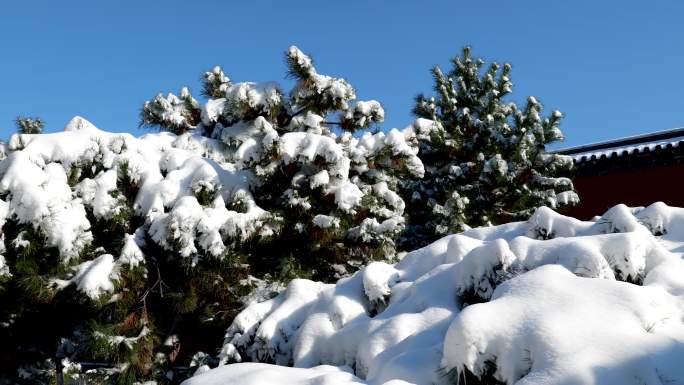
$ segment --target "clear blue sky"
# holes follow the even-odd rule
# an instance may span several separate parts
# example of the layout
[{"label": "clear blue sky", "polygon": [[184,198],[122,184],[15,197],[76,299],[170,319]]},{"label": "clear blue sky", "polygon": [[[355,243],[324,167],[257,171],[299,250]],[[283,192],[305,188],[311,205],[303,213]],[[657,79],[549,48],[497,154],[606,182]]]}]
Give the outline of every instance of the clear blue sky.
[{"label": "clear blue sky", "polygon": [[432,83],[428,70],[434,64],[446,65],[465,43],[473,46],[475,53],[485,58],[513,63],[514,100],[521,101],[531,94],[539,98],[549,111],[558,108],[567,115],[562,126],[567,138],[562,147],[658,130],[684,126],[684,28],[682,22],[684,3],[675,1],[464,1],[260,1],[41,1],[18,0],[0,2],[0,139],[14,132],[13,120],[18,114],[39,115],[47,121],[49,131],[60,130],[73,115],[82,115],[104,130],[138,132],[138,112],[142,102],[160,91],[177,91],[183,84],[198,91],[200,73],[220,63],[233,81],[283,81],[284,73],[283,53],[291,43],[313,55],[322,73],[344,77],[356,87],[359,98],[381,100],[387,111],[386,127],[403,127],[412,121],[410,111],[415,94],[430,91]]}]

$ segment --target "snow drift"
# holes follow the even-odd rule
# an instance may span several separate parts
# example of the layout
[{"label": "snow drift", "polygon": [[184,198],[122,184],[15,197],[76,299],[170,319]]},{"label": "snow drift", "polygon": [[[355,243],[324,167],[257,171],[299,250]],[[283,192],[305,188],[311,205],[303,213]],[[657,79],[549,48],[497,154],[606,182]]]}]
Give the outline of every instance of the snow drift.
[{"label": "snow drift", "polygon": [[221,355],[222,362],[258,361],[293,367],[246,363],[222,366],[189,379],[186,385],[239,384],[439,384],[474,383],[478,377],[485,383],[528,384],[684,384],[684,261],[684,210],[657,203],[645,208],[614,207],[602,216],[586,222],[560,215],[545,207],[539,208],[528,221],[475,229],[445,237],[424,248],[408,253],[396,266],[377,261],[334,285],[294,279],[283,293],[270,300],[248,306],[228,329]]}]

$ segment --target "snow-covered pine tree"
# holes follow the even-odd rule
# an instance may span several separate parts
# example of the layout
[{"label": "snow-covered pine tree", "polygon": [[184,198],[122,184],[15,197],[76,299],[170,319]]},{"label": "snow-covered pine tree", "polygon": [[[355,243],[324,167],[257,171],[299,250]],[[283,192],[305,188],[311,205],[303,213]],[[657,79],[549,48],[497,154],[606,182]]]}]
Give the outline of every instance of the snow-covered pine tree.
[{"label": "snow-covered pine tree", "polygon": [[420,157],[425,166],[425,178],[405,183],[402,189],[410,224],[402,243],[408,250],[422,246],[446,234],[458,232],[470,227],[508,222],[528,218],[537,206],[545,205],[554,208],[576,203],[578,199],[570,179],[565,176],[572,166],[571,158],[546,151],[546,145],[564,139],[559,125],[563,115],[560,111],[554,111],[547,117],[542,117],[542,104],[533,97],[529,97],[525,106],[520,108],[506,97],[512,92],[511,65],[492,63],[486,67],[483,59],[471,57],[471,47],[464,47],[461,56],[452,60],[453,68],[446,74],[437,66],[433,68],[435,96],[417,96],[414,112],[419,118],[413,125],[420,143]]},{"label": "snow-covered pine tree", "polygon": [[404,203],[397,193],[399,180],[404,177],[422,177],[423,165],[416,156],[417,143],[412,130],[371,133],[367,130],[384,121],[384,110],[377,101],[355,101],[355,89],[344,79],[318,74],[312,59],[293,46],[286,53],[288,73],[295,81],[294,87],[286,94],[277,83],[233,83],[218,66],[205,74],[202,89],[207,103],[199,103],[185,87],[179,95],[160,95],[143,105],[141,120],[143,125],[154,126],[176,133],[191,131],[222,141],[229,147],[225,154],[238,170],[249,170],[255,177],[250,189],[257,205],[267,211],[279,224],[272,234],[255,237],[239,247],[249,258],[252,273],[261,276],[269,275],[284,279],[302,276],[329,281],[353,271],[362,263],[375,259],[389,259],[395,255],[395,239],[404,228]]}]

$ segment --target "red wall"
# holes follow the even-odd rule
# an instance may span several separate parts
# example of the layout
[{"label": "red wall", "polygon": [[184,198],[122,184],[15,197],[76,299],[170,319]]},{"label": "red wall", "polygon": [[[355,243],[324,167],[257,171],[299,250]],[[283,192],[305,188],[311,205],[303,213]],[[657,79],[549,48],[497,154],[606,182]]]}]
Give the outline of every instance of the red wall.
[{"label": "red wall", "polygon": [[563,213],[580,219],[589,219],[596,215],[601,215],[608,209],[616,204],[623,203],[629,206],[645,206],[658,201],[662,201],[671,206],[684,207],[684,165],[680,164],[666,166],[653,166],[631,171],[616,172],[611,174],[596,176],[578,176],[572,181],[580,198],[580,205],[564,210]]}]

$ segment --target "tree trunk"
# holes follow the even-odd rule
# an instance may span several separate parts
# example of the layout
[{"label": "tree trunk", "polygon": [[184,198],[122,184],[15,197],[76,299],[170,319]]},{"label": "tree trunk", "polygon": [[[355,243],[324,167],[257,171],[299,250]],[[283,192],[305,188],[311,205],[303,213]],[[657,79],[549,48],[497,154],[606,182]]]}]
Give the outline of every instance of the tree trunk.
[{"label": "tree trunk", "polygon": [[55,363],[56,381],[56,385],[62,385],[64,384],[63,371],[63,367],[62,362],[60,357],[55,357]]}]

